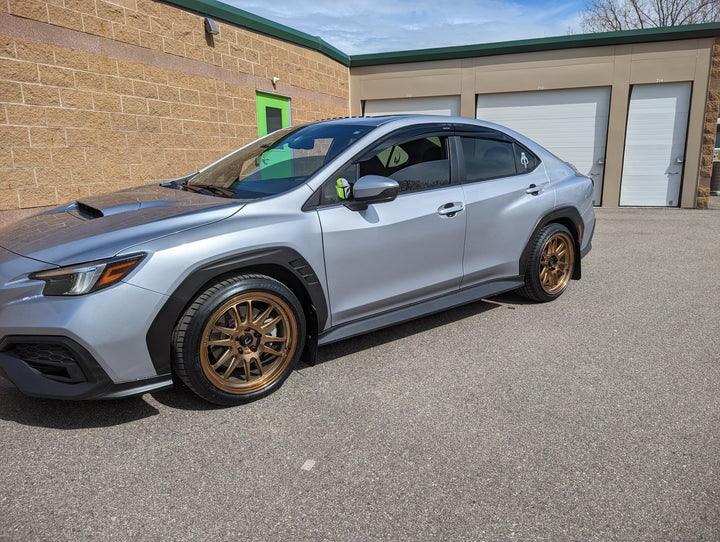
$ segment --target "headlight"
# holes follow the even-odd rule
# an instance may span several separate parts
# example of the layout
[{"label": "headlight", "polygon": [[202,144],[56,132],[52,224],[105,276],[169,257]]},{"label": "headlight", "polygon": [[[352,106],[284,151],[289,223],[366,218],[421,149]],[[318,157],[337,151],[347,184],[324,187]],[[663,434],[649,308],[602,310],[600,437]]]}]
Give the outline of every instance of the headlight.
[{"label": "headlight", "polygon": [[82,295],[108,287],[120,281],[130,273],[147,254],[134,254],[129,256],[124,256],[107,260],[86,263],[74,266],[65,267],[53,270],[34,273],[30,275],[30,279],[43,280],[46,284],[43,290],[43,294],[48,296],[63,295]]}]

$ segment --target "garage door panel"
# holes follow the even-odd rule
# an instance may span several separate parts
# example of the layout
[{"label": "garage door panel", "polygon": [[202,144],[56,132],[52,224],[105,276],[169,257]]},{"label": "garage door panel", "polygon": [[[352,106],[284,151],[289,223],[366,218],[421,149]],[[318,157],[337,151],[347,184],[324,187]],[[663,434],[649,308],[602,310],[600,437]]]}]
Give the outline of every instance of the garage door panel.
[{"label": "garage door panel", "polygon": [[633,206],[679,206],[679,196],[683,169],[684,151],[687,132],[691,83],[668,83],[662,84],[633,86],[629,104],[620,198],[620,205]]},{"label": "garage door panel", "polygon": [[460,96],[437,96],[435,97],[419,97],[390,99],[368,100],[365,101],[364,110],[364,116],[375,116],[399,114],[420,114],[454,116],[460,116]]},{"label": "garage door panel", "polygon": [[477,95],[477,118],[494,122],[507,126],[533,139],[562,159],[571,163],[581,172],[592,177],[595,184],[593,200],[596,205],[600,203],[604,170],[604,161],[609,113],[610,87],[572,89]]}]

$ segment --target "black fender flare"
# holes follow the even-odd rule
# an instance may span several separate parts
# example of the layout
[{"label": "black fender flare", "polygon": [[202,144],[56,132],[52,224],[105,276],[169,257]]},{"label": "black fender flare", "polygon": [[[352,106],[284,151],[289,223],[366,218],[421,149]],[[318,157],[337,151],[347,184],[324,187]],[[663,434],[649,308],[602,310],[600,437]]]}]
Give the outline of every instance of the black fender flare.
[{"label": "black fender flare", "polygon": [[581,240],[580,233],[583,223],[582,218],[578,210],[574,207],[569,206],[556,209],[539,219],[528,240],[519,261],[519,273],[524,276],[532,243],[542,228],[551,223],[556,222],[561,224],[567,227],[572,235],[574,240],[576,259],[572,277],[573,281],[581,279],[581,252],[580,248]]},{"label": "black fender flare", "polygon": [[317,275],[309,263],[296,251],[287,247],[278,247],[257,250],[221,259],[204,265],[194,270],[182,281],[162,307],[151,324],[146,335],[146,344],[154,367],[158,375],[171,374],[172,358],[172,348],[171,339],[174,327],[190,302],[205,289],[221,277],[233,274],[248,272],[265,274],[281,281],[294,292],[304,307],[308,333],[306,347],[307,355],[311,357],[316,346],[318,329],[324,329],[328,316],[326,297]]}]

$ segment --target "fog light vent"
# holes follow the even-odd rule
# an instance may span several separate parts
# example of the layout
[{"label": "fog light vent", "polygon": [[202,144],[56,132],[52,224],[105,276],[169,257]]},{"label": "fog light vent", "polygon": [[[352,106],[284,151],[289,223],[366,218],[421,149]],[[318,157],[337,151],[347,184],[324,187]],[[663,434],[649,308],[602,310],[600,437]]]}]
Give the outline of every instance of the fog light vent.
[{"label": "fog light vent", "polygon": [[12,349],[15,355],[31,367],[50,379],[66,383],[78,383],[87,381],[85,376],[72,353],[64,345],[53,343],[17,343]]}]

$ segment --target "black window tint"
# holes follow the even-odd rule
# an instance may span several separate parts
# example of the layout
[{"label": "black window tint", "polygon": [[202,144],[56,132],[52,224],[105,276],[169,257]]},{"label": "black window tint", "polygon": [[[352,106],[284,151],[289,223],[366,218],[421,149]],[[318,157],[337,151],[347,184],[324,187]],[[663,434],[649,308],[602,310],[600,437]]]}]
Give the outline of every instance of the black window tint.
[{"label": "black window tint", "polygon": [[516,167],[519,174],[530,172],[535,169],[539,163],[539,160],[529,151],[518,144],[514,144]]},{"label": "black window tint", "polygon": [[464,156],[467,181],[475,181],[513,175],[517,174],[515,155],[512,143],[493,139],[462,137],[461,141]]},{"label": "black window tint", "polygon": [[413,140],[384,148],[369,159],[359,163],[360,176],[369,175],[379,175],[389,177],[399,182],[401,192],[410,192],[430,189],[450,184],[450,165],[448,157],[446,137],[433,136]]}]

